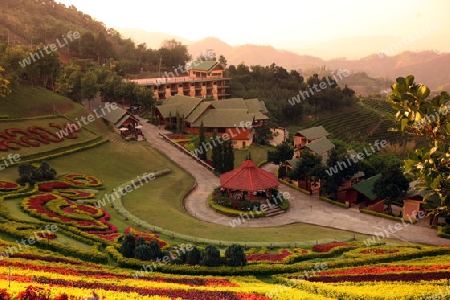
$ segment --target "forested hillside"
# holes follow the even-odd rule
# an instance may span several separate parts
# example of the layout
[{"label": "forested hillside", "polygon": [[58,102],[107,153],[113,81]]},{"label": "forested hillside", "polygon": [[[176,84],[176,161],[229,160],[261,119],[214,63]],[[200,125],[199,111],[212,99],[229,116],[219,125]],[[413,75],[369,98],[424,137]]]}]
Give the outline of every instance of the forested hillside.
[{"label": "forested hillside", "polygon": [[190,57],[185,47],[176,41],[167,42],[159,49],[148,49],[145,43],[137,45],[132,40],[121,37],[120,33],[112,28],[106,28],[105,24],[78,10],[73,6],[67,7],[52,0],[48,1],[20,0],[1,0],[0,5],[0,44],[12,46],[17,45],[24,46],[25,51],[35,50],[40,46],[55,44],[64,44],[64,37],[67,37],[69,32],[79,32],[82,38],[69,40],[65,47],[58,47],[57,53],[65,62],[71,58],[90,59],[101,65],[111,60],[120,61],[120,70],[125,73],[134,73],[142,71],[155,71],[159,68],[171,68],[187,61]]},{"label": "forested hillside", "polygon": [[308,78],[304,78],[297,71],[293,70],[289,72],[281,66],[277,66],[273,64],[269,66],[248,66],[241,64],[237,66],[229,65],[229,76],[231,77],[230,88],[231,97],[258,98],[264,101],[271,115],[271,121],[280,125],[298,125],[305,120],[309,120],[327,112],[335,111],[352,105],[356,102],[355,93],[352,89],[344,85],[344,86],[338,81],[345,77],[344,75],[327,76],[319,77],[318,73]]}]

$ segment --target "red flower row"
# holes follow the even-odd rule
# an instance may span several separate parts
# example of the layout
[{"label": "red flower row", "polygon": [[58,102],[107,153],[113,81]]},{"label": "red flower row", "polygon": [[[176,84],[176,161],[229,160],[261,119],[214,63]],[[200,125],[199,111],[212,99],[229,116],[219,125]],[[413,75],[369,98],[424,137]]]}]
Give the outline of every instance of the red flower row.
[{"label": "red flower row", "polygon": [[38,185],[39,191],[44,192],[52,192],[54,188],[55,189],[67,189],[71,187],[72,186],[67,183],[62,181],[54,181],[50,182],[44,183]]},{"label": "red flower row", "polygon": [[38,237],[47,239],[52,240],[57,238],[57,235],[52,233],[48,234],[49,233],[38,233],[37,235]]},{"label": "red flower row", "polygon": [[376,274],[347,275],[323,276],[314,276],[309,278],[308,280],[314,282],[332,283],[351,282],[372,282],[377,281],[400,282],[413,282],[437,280],[450,278],[450,271],[441,271],[439,272],[429,272],[421,273],[423,272],[407,273]]},{"label": "red flower row", "polygon": [[19,189],[20,185],[15,183],[6,181],[0,180],[0,191],[11,191]]},{"label": "red flower row", "polygon": [[450,264],[448,265],[422,266],[384,266],[362,267],[356,267],[348,269],[339,270],[330,270],[318,272],[317,275],[348,275],[371,274],[384,274],[389,273],[412,272],[428,272],[446,270],[450,270]]},{"label": "red flower row", "polygon": [[250,254],[246,255],[247,261],[251,262],[252,261],[263,261],[278,262],[282,262],[283,260],[284,259],[292,254],[291,252],[285,249],[284,249],[278,254]]},{"label": "red flower row", "polygon": [[[51,273],[64,275],[83,276],[88,275],[93,278],[99,278],[132,279],[133,275],[124,275],[102,270],[81,270],[77,268],[70,268],[46,266],[37,266],[32,264],[28,264],[20,262],[11,262],[11,266],[17,269],[40,271]],[[139,279],[153,282],[170,283],[174,283],[191,286],[209,286],[238,287],[239,285],[232,283],[227,279],[223,278],[209,278],[187,277],[174,278],[157,276],[146,276]],[[66,262],[61,259],[50,261],[51,262]],[[89,264],[72,263],[74,264],[78,264],[91,267]],[[0,265],[7,265],[6,261],[0,263]]]},{"label": "red flower row", "polygon": [[185,290],[160,288],[132,287],[118,286],[114,284],[98,283],[92,283],[84,281],[72,281],[60,279],[36,278],[36,282],[46,284],[62,286],[69,286],[75,288],[98,289],[123,292],[134,292],[143,295],[149,295],[156,296],[154,295],[169,297],[173,299],[178,298],[192,300],[192,299],[201,300],[220,299],[237,300],[270,300],[270,297],[247,293],[237,293],[226,291],[207,291]]},{"label": "red flower row", "polygon": [[330,242],[332,243],[325,244],[315,245],[312,247],[312,251],[317,252],[321,252],[321,253],[330,251],[332,249],[336,247],[349,246],[355,246],[354,244],[350,244],[343,242]]}]

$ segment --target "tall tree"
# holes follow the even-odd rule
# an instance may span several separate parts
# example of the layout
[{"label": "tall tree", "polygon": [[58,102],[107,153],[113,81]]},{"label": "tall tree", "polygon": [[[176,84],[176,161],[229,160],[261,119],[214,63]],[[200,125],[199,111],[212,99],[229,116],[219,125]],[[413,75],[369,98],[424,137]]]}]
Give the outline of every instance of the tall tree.
[{"label": "tall tree", "polygon": [[296,163],[298,164],[293,169],[288,172],[288,178],[295,180],[305,180],[306,186],[309,186],[308,181],[311,176],[320,176],[322,169],[321,170],[322,161],[322,157],[314,154],[308,149],[306,149],[301,152],[300,160]]},{"label": "tall tree", "polygon": [[161,57],[164,64],[169,70],[176,69],[180,66],[184,66],[191,58],[186,45],[182,45],[181,42],[175,40],[174,38],[170,40],[165,40],[162,45],[159,51]]},{"label": "tall tree", "polygon": [[320,172],[321,186],[321,191],[327,194],[332,195],[331,197],[336,199],[340,187],[345,181],[349,180],[358,172],[359,168],[359,162],[355,163],[351,158],[346,149],[341,146],[337,145],[331,151],[327,161],[327,168],[335,168],[339,164],[345,164],[346,167],[338,170],[338,172],[334,173]]},{"label": "tall tree", "polygon": [[428,141],[428,146],[417,149],[405,162],[405,171],[408,176],[423,182],[418,187],[428,192],[424,199],[426,200],[432,195],[438,195],[441,202],[437,205],[431,202],[429,204],[436,216],[441,216],[445,217],[449,216],[450,210],[450,165],[448,155],[448,149],[450,145],[450,116],[449,112],[450,104],[450,95],[446,92],[442,92],[431,99],[427,99],[430,94],[430,90],[427,86],[414,83],[414,76],[410,75],[405,78],[401,77],[397,78],[395,83],[392,84],[392,93],[389,95],[393,108],[397,110],[396,119],[397,129],[402,132],[415,136],[422,137]]},{"label": "tall tree", "polygon": [[2,73],[4,72],[4,70],[0,65],[0,98],[4,98],[5,97],[12,92],[9,80],[4,77]]},{"label": "tall tree", "polygon": [[124,239],[122,243],[120,251],[123,256],[127,258],[134,258],[135,244],[135,236],[131,234],[127,234]]},{"label": "tall tree", "polygon": [[[199,149],[203,149],[205,151],[200,151],[199,156],[200,159],[205,160],[207,159],[207,150],[205,146],[203,145],[206,145],[206,141],[205,130],[204,125],[202,120],[200,125],[199,132],[199,141],[197,145],[198,150]],[[213,139],[215,139],[214,133],[213,133]],[[214,160],[213,163],[214,165]]]},{"label": "tall tree", "polygon": [[212,245],[208,245],[205,249],[203,257],[200,263],[205,266],[214,267],[219,266],[220,264],[220,252],[216,247]]},{"label": "tall tree", "polygon": [[243,249],[240,245],[236,244],[232,244],[226,249],[225,254],[226,261],[228,266],[232,266],[235,267],[240,266],[244,266],[247,264],[247,260]]},{"label": "tall tree", "polygon": [[[223,157],[222,152],[223,154],[222,145],[222,144],[216,142],[216,146],[213,146],[212,149],[212,162],[216,172],[221,173],[223,173]],[[212,140],[216,140],[217,134],[215,130],[214,129],[212,136]]]},{"label": "tall tree", "polygon": [[222,55],[220,55],[219,58],[219,63],[225,68],[227,66],[227,62],[226,58]]},{"label": "tall tree", "polygon": [[91,101],[95,98],[99,91],[99,87],[97,82],[98,80],[96,73],[92,70],[91,70],[84,75],[81,80],[81,96],[89,101],[89,110]]},{"label": "tall tree", "polygon": [[223,172],[227,172],[233,170],[234,168],[234,161],[235,159],[233,149],[232,142],[230,139],[223,144]]},{"label": "tall tree", "polygon": [[403,195],[408,191],[409,187],[409,182],[398,165],[394,165],[387,168],[385,171],[381,172],[381,177],[375,182],[373,187],[373,191],[379,199],[384,199],[385,204],[387,207],[389,214],[392,214],[392,201]]},{"label": "tall tree", "polygon": [[275,150],[269,151],[267,155],[267,160],[272,162],[275,164],[279,164],[284,162],[284,161],[292,159],[294,155],[294,149],[292,145],[286,142],[282,142],[282,143],[277,145]]}]

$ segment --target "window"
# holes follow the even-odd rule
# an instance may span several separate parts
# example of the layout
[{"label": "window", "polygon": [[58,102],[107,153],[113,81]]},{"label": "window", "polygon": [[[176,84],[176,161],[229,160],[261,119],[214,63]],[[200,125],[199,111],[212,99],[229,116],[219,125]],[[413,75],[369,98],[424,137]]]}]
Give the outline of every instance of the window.
[{"label": "window", "polygon": [[218,133],[225,133],[226,132],[226,128],[218,128]]}]

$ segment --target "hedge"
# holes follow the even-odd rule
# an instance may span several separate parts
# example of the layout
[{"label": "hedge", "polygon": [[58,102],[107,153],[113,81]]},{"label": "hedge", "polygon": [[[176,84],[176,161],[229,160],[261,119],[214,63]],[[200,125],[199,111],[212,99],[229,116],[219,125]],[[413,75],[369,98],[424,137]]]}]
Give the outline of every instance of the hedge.
[{"label": "hedge", "polygon": [[[58,242],[51,240],[41,240],[35,239],[35,244],[40,246],[39,248],[47,249],[58,252],[58,253],[79,258],[83,260],[98,263],[107,263],[108,259],[107,255],[99,251],[98,249],[101,245],[96,243],[91,250],[84,250],[71,246],[64,245]],[[0,224],[0,230],[1,230],[9,234],[23,239],[27,239],[34,236],[35,231],[38,231],[37,226],[39,225],[34,225],[30,224],[26,225],[12,221],[5,224]],[[17,228],[24,228],[25,225],[31,227],[27,230],[17,230]],[[34,228],[34,231],[30,230]]]},{"label": "hedge", "polygon": [[284,180],[280,179],[279,178],[279,182],[280,182],[286,185],[303,193],[309,195],[311,195],[310,191],[308,191],[297,186]]},{"label": "hedge", "polygon": [[252,212],[252,218],[258,218],[265,217],[266,213],[265,212],[260,210],[253,213],[253,211],[244,211],[236,209],[228,208],[218,204],[212,200],[212,194],[208,195],[208,200],[209,206],[217,212],[221,213],[228,216],[237,217],[241,217],[247,215],[251,212]]},{"label": "hedge", "polygon": [[38,193],[38,185],[36,184],[34,184],[31,188],[29,183],[25,183],[25,188],[20,191],[14,192],[9,193],[3,197],[6,200],[10,199],[26,197],[34,194]]},{"label": "hedge", "polygon": [[407,222],[413,224],[417,221],[413,220],[411,220],[403,218],[397,217],[382,213],[378,213],[370,210],[364,209],[360,209],[360,212],[363,213],[369,214],[374,216],[381,217],[389,219],[396,221],[403,222]]},{"label": "hedge", "polygon": [[444,230],[445,227],[443,226],[438,226],[437,229],[438,235],[437,233],[438,237],[450,239],[450,234],[445,233]]},{"label": "hedge", "polygon": [[358,246],[342,246],[340,247],[336,247],[327,252],[322,252],[315,253],[315,252],[307,254],[295,254],[287,257],[282,261],[287,264],[291,264],[308,260],[319,258],[329,258],[337,256],[343,254],[344,252],[358,248]]},{"label": "hedge", "polygon": [[338,206],[349,209],[349,205],[347,204],[342,203],[338,201],[333,200],[326,197],[318,197],[322,200],[332,204]]}]

